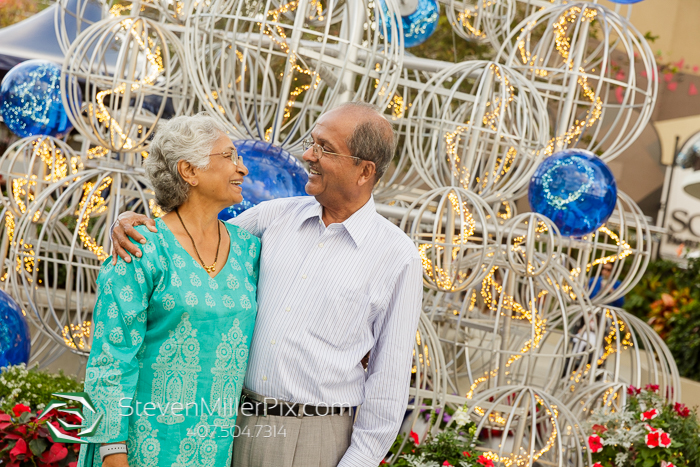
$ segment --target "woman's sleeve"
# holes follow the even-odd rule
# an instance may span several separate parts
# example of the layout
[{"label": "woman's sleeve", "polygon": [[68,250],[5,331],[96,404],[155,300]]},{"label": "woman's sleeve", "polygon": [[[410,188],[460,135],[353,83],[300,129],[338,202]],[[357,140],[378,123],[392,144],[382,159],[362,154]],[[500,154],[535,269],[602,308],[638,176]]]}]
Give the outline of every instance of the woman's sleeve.
[{"label": "woman's sleeve", "polygon": [[92,443],[100,443],[124,441],[128,438],[128,421],[139,375],[139,364],[137,355],[143,344],[147,325],[147,308],[154,285],[154,268],[145,255],[141,258],[133,258],[129,264],[119,258],[117,264],[112,266],[110,256],[104,263],[97,280],[97,299],[93,315],[94,333],[91,351],[86,370],[85,388],[95,408],[95,413],[84,410],[86,426],[91,426],[102,415],[101,420],[94,435],[86,440]]}]

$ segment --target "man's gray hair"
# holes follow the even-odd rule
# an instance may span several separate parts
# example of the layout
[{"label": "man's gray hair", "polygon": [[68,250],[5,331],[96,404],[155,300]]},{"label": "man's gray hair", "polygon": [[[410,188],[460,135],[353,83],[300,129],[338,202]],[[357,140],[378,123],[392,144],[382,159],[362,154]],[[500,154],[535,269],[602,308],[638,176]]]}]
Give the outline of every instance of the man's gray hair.
[{"label": "man's gray hair", "polygon": [[179,116],[159,125],[150,146],[149,155],[144,164],[147,175],[154,189],[156,202],[164,211],[169,212],[183,204],[189,196],[190,185],[180,176],[177,165],[180,160],[186,161],[196,168],[205,169],[209,167],[211,152],[218,138],[227,131],[216,119],[203,113],[192,116]]},{"label": "man's gray hair", "polygon": [[339,108],[353,108],[375,114],[375,118],[368,119],[357,125],[353,133],[346,142],[352,156],[365,160],[374,162],[376,167],[376,182],[383,176],[392,160],[395,152],[396,136],[393,126],[382,114],[378,107],[364,102],[348,102],[339,106]]}]

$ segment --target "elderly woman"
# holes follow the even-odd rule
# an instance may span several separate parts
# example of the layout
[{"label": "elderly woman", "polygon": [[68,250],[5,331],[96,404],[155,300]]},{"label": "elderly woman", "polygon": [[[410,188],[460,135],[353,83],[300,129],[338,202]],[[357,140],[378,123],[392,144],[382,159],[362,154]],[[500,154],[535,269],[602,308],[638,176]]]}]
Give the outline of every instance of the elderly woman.
[{"label": "elderly woman", "polygon": [[168,213],[156,221],[157,234],[141,226],[136,228],[146,238],[142,256],[112,264],[112,257],[106,259],[98,278],[98,297],[94,312],[94,340],[86,372],[85,389],[97,410],[94,415],[85,410],[89,426],[102,417],[95,434],[81,450],[78,466],[228,466],[231,462],[235,418],[248,358],[248,349],[256,315],[256,298],[260,245],[259,240],[241,228],[220,222],[216,216],[222,209],[242,201],[241,183],[248,172],[223,128],[211,117],[198,115],[193,117],[177,117],[160,126],[145,164],[147,174],[154,188],[157,203]]}]

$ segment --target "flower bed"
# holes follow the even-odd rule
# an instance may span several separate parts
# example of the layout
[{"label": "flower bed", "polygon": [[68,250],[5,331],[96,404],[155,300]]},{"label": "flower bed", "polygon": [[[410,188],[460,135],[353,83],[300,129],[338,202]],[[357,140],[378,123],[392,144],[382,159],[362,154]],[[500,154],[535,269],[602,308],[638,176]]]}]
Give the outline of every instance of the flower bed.
[{"label": "flower bed", "polygon": [[667,467],[696,466],[700,465],[700,430],[696,412],[679,403],[669,404],[658,395],[658,385],[649,385],[643,390],[629,386],[628,391],[628,401],[623,410],[614,412],[600,409],[592,413],[588,426],[589,434],[588,443],[594,462],[593,467]]}]

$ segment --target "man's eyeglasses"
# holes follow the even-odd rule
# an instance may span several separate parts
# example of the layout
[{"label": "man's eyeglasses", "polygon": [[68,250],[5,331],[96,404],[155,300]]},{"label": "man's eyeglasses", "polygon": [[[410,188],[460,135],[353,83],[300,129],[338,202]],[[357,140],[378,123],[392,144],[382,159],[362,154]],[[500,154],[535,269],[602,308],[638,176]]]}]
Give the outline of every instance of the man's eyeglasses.
[{"label": "man's eyeglasses", "polygon": [[321,146],[310,139],[302,141],[303,150],[305,151],[312,147],[313,156],[318,160],[320,160],[324,154],[329,154],[337,156],[346,157],[351,158],[357,160],[362,160],[361,158],[354,156],[346,155],[332,152],[324,150]]},{"label": "man's eyeglasses", "polygon": [[225,157],[223,158],[227,158],[237,166],[241,165],[243,162],[242,156],[238,155],[237,151],[234,149],[220,153],[210,154],[210,156],[215,156],[219,155]]}]

